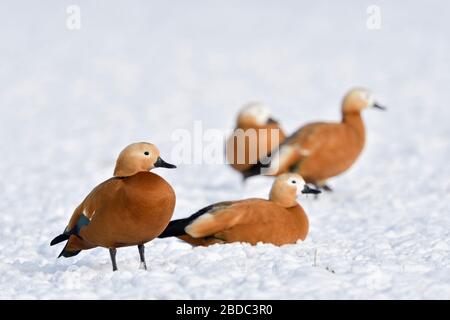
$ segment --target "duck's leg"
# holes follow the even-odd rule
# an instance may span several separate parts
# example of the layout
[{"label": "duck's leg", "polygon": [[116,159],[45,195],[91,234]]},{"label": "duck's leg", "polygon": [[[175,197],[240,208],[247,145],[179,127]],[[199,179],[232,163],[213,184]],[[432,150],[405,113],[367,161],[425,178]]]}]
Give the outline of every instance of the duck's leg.
[{"label": "duck's leg", "polygon": [[117,271],[118,270],[116,262],[116,255],[117,249],[115,248],[109,248],[109,251],[112,264],[113,270],[113,271]]},{"label": "duck's leg", "polygon": [[145,258],[145,248],[143,244],[139,244],[138,247],[140,258],[140,267],[138,268],[142,269],[147,270],[147,268]]}]

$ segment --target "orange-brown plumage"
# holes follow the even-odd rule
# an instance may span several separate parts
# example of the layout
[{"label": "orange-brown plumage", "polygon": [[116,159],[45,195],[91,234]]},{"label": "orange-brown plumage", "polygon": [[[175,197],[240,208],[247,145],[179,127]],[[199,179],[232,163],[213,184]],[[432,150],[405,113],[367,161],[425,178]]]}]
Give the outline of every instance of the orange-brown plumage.
[{"label": "orange-brown plumage", "polygon": [[252,167],[278,147],[280,143],[284,141],[285,135],[278,122],[270,118],[269,110],[264,104],[253,102],[244,106],[238,116],[233,134],[228,139],[226,145],[226,150],[227,160],[231,167],[240,172],[246,177],[246,171],[251,169]]},{"label": "orange-brown plumage", "polygon": [[[161,177],[150,172],[140,172],[130,177],[119,178],[115,177],[104,182],[94,189],[77,209],[76,216],[83,212],[90,213],[90,223],[81,229],[79,235],[83,240],[72,243],[71,239],[79,239],[75,235],[71,236],[67,245],[66,250],[76,251],[98,246],[113,248],[143,244],[157,237],[165,228],[171,219],[175,204],[175,194],[171,186]],[[68,228],[72,228],[76,218],[72,218]]]},{"label": "orange-brown plumage", "polygon": [[342,173],[351,167],[360,155],[365,145],[365,129],[361,115],[361,111],[370,106],[378,106],[368,91],[361,89],[356,89],[349,92],[344,99],[342,106],[342,121],[338,123],[317,122],[305,125],[284,141],[278,153],[274,155],[268,172],[269,175],[277,175],[286,172],[297,172],[304,178],[306,182],[313,183],[318,186],[324,186],[326,180]]},{"label": "orange-brown plumage", "polygon": [[[156,147],[150,144],[142,143],[128,146],[121,154],[118,159],[114,177],[107,180],[94,188],[76,209],[67,226],[64,233],[56,238],[66,236],[68,241],[61,254],[67,257],[77,254],[80,250],[84,250],[99,246],[114,250],[120,247],[136,245],[140,246],[141,262],[145,263],[143,259],[143,244],[155,238],[165,229],[171,218],[174,210],[176,198],[173,189],[164,179],[148,170],[158,166],[172,168],[173,166],[164,162],[159,156],[159,152]],[[61,241],[57,240],[54,244]]]},{"label": "orange-brown plumage", "polygon": [[259,242],[281,245],[292,243],[305,239],[308,233],[309,227],[308,219],[302,207],[297,203],[296,199],[298,192],[309,193],[318,192],[305,185],[303,180],[298,174],[286,174],[278,177],[275,181],[271,191],[269,200],[261,199],[251,199],[218,203],[205,208],[188,218],[172,221],[167,229],[162,233],[160,237],[176,236],[193,245],[200,245],[205,246],[218,243],[246,242],[254,245]]}]

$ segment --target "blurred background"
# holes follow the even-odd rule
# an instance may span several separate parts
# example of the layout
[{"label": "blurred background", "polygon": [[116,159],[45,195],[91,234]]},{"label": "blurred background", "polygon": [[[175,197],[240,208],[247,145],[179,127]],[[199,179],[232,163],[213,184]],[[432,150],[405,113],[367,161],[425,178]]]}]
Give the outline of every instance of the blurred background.
[{"label": "blurred background", "polygon": [[[340,120],[340,100],[350,87],[362,86],[372,89],[389,112],[366,111],[367,146],[359,161],[348,173],[331,182],[337,191],[317,201],[306,199],[303,206],[311,212],[311,248],[324,245],[344,260],[361,256],[375,265],[386,259],[400,268],[405,262],[424,267],[420,274],[438,270],[411,294],[448,297],[450,203],[449,198],[450,79],[449,4],[444,1],[314,1],[135,1],[4,1],[0,3],[0,179],[0,260],[2,297],[67,296],[59,273],[75,263],[93,269],[100,259],[108,270],[107,253],[95,249],[71,260],[55,261],[58,249],[48,248],[48,241],[63,229],[73,210],[92,187],[111,176],[117,155],[124,146],[134,141],[150,141],[159,146],[167,162],[174,144],[170,137],[176,129],[192,130],[194,121],[202,121],[203,128],[233,128],[236,114],[244,102],[257,99],[270,105],[274,116],[289,133],[311,120]],[[266,196],[272,180],[257,176],[243,185],[238,174],[225,165],[192,165],[180,165],[177,170],[158,170],[174,187],[178,195],[175,217],[183,217],[211,202],[253,196]],[[136,291],[128,291],[131,297],[183,297],[174,287],[154,293],[135,283]],[[390,289],[367,289],[367,280],[355,294],[396,296],[412,290],[401,290],[389,281]],[[369,29],[367,7],[375,4],[381,10],[381,29]],[[71,15],[66,10],[71,4],[80,8],[80,29],[68,29],[67,22]],[[333,297],[334,287],[323,286],[314,291],[320,297]],[[93,297],[118,297],[114,287],[108,287]],[[82,282],[78,291],[92,293],[90,284]],[[40,280],[41,291],[29,287],[37,276]],[[269,297],[280,293],[275,286],[265,290]],[[305,292],[299,289],[290,293],[291,297],[305,297]],[[353,282],[352,266],[347,277],[341,281],[345,284]],[[374,276],[370,268],[355,277]],[[135,259],[134,251],[117,259]],[[165,248],[163,242],[156,242],[156,248]],[[387,245],[374,252],[379,243]],[[345,242],[344,246],[334,245],[340,240]],[[245,297],[262,297],[255,293]]]}]

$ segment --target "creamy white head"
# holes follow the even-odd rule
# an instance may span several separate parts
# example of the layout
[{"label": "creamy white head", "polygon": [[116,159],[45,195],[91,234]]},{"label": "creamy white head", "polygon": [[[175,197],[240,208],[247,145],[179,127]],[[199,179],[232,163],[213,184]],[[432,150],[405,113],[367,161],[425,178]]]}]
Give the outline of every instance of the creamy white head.
[{"label": "creamy white head", "polygon": [[369,91],[371,90],[364,89],[362,89],[357,91],[360,96],[360,97],[366,104],[366,108],[372,107],[375,103],[375,98],[373,92]]},{"label": "creamy white head", "polygon": [[273,183],[272,188],[270,192],[269,199],[285,207],[291,207],[297,205],[297,197],[301,194],[305,194],[310,193],[317,194],[321,192],[311,188],[306,184],[304,180],[299,174],[293,173],[286,173],[278,176]]},{"label": "creamy white head", "polygon": [[253,101],[255,102],[250,102],[244,105],[238,116],[238,123],[244,123],[250,125],[262,126],[266,125],[270,118],[270,108],[266,105],[261,102]]},{"label": "creamy white head", "polygon": [[306,184],[303,178],[299,175],[291,175],[286,178],[285,183],[292,187],[295,187],[296,191],[296,195],[299,196],[304,189],[304,188],[306,185]]},{"label": "creamy white head", "polygon": [[126,177],[131,176],[139,172],[145,172],[157,167],[171,168],[175,168],[177,167],[166,162],[161,158],[159,149],[153,144],[144,142],[134,143],[129,145],[121,151],[116,162],[116,166],[114,172],[114,177]]},{"label": "creamy white head", "polygon": [[363,88],[356,88],[349,91],[345,96],[343,100],[342,107],[343,112],[345,113],[360,112],[365,109],[373,107],[380,109],[386,109],[378,104],[377,103],[374,94],[370,90]]}]

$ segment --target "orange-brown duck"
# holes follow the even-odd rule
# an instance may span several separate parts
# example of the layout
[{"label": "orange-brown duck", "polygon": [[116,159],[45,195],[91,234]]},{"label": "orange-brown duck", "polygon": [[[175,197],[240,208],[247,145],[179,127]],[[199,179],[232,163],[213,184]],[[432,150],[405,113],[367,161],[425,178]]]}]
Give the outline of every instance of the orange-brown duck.
[{"label": "orange-brown duck", "polygon": [[255,174],[259,174],[261,167],[260,160],[264,159],[284,141],[285,135],[278,122],[271,118],[269,108],[265,105],[259,102],[250,102],[244,106],[238,115],[235,128],[226,143],[226,154],[228,163],[236,170],[241,173],[244,179]]},{"label": "orange-brown duck", "polygon": [[146,268],[144,252],[144,244],[158,236],[167,226],[173,214],[176,198],[172,187],[161,177],[148,171],[156,167],[175,168],[175,166],[165,162],[161,159],[159,150],[155,145],[148,143],[135,143],[126,147],[120,154],[117,160],[113,177],[105,181],[93,189],[90,193],[75,210],[67,226],[62,234],[53,239],[51,245],[68,240],[59,256],[69,257],[77,255],[80,251],[100,246],[109,249],[112,263],[113,271],[117,270],[116,257],[116,248],[127,246],[138,246],[142,268]]},{"label": "orange-brown duck", "polygon": [[344,98],[342,104],[342,121],[338,123],[318,122],[308,124],[302,127],[284,141],[277,152],[273,154],[270,164],[266,174],[271,175],[277,175],[287,172],[295,172],[301,175],[307,183],[311,183],[325,190],[331,190],[326,183],[327,179],[338,175],[349,169],[357,159],[363,149],[365,142],[365,130],[361,112],[368,108],[386,109],[376,102],[372,93],[365,89],[352,89]]},{"label": "orange-brown duck", "polygon": [[309,225],[306,213],[297,201],[297,196],[302,193],[311,193],[316,194],[321,192],[307,186],[300,175],[293,173],[287,173],[276,177],[270,192],[269,200],[255,198],[237,201],[220,202],[206,207],[202,209],[188,218],[171,221],[167,228],[160,236],[162,238],[175,236],[193,245],[199,245],[206,246],[218,243],[246,242],[254,245],[259,242],[281,245],[292,243],[305,239],[308,233]]}]

